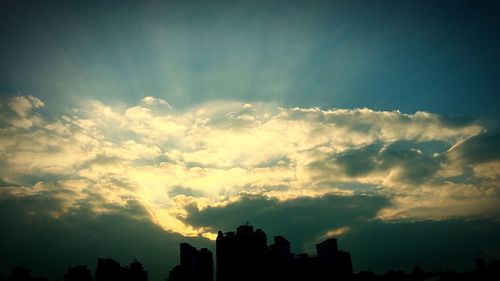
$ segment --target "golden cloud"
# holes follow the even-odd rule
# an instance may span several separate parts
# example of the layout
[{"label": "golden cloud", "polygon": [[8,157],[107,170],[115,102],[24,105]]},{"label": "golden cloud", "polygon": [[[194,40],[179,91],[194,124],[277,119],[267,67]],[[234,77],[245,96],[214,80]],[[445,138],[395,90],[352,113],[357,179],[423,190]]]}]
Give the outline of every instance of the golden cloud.
[{"label": "golden cloud", "polygon": [[[176,111],[164,100],[147,96],[137,105],[129,107],[106,105],[99,101],[88,101],[70,117],[64,115],[49,122],[34,111],[45,104],[36,97],[13,97],[6,104],[18,119],[3,116],[4,124],[0,131],[0,160],[5,167],[0,173],[2,180],[25,188],[11,187],[11,196],[40,192],[50,194],[69,205],[88,200],[95,212],[106,212],[111,209],[105,206],[125,204],[131,198],[143,205],[153,220],[167,230],[187,235],[215,236],[203,228],[190,226],[181,220],[187,206],[194,204],[199,208],[218,206],[237,199],[240,194],[252,194],[283,200],[305,197],[317,197],[331,193],[348,196],[359,193],[372,192],[392,198],[393,204],[378,215],[379,219],[416,218],[431,218],[491,214],[495,209],[491,204],[498,203],[499,187],[491,182],[497,180],[500,160],[494,159],[481,163],[448,161],[454,157],[447,149],[482,133],[485,128],[473,120],[467,122],[452,120],[426,111],[413,114],[365,109],[330,109],[278,108],[268,104],[247,104],[235,102],[209,103],[183,111]],[[423,144],[434,145],[440,143],[437,152],[418,148]],[[471,167],[475,174],[466,179],[464,165]],[[66,190],[74,193],[47,193],[49,184],[53,190]],[[331,233],[346,233],[350,228],[339,228]],[[38,178],[38,183],[29,182],[29,178]]]}]

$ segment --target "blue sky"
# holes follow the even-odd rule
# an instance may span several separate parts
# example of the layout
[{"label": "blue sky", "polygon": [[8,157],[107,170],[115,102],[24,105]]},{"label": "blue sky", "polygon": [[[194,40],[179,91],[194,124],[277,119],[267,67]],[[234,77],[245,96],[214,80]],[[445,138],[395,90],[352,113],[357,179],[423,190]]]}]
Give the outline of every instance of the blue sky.
[{"label": "blue sky", "polygon": [[366,107],[382,110],[401,110],[407,113],[423,110],[452,115],[494,116],[499,105],[498,32],[498,4],[494,1],[322,1],[217,1],[211,4],[204,1],[148,1],[142,4],[131,2],[117,5],[110,1],[94,1],[78,3],[57,1],[15,4],[3,3],[2,27],[2,61],[0,87],[3,93],[30,93],[40,97],[55,97],[73,105],[84,96],[132,104],[149,95],[167,99],[172,105],[182,108],[214,99],[226,99],[246,101],[274,101],[287,106],[312,106],[345,108]]},{"label": "blue sky", "polygon": [[213,238],[219,229],[227,231],[249,220],[272,235],[289,236],[295,252],[314,252],[314,243],[332,235],[339,236],[341,246],[352,252],[355,271],[413,267],[469,269],[478,250],[499,257],[500,165],[499,117],[500,99],[500,4],[494,1],[50,1],[3,1],[0,5],[0,191],[1,224],[9,226],[0,238],[0,244],[10,256],[0,257],[2,274],[21,261],[40,273],[59,278],[65,268],[82,262],[92,266],[98,255],[110,255],[125,263],[138,256],[155,280],[163,280],[177,260],[178,243],[184,241],[213,248]]}]

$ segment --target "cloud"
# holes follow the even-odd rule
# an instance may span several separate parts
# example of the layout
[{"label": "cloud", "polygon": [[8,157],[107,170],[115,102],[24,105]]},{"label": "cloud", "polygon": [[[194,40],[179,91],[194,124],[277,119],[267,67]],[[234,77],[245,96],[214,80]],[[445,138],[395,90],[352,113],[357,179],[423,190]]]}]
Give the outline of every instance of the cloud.
[{"label": "cloud", "polygon": [[201,210],[194,204],[186,206],[188,214],[184,220],[189,224],[201,227],[209,227],[211,231],[216,232],[221,229],[223,232],[233,230],[247,220],[251,223],[264,229],[271,235],[285,234],[294,244],[296,251],[310,251],[319,238],[324,236],[325,232],[332,229],[343,229],[354,222],[374,219],[378,211],[390,204],[388,199],[380,196],[364,196],[360,195],[350,196],[342,196],[327,194],[319,197],[304,197],[283,201],[277,199],[260,196],[244,196],[235,201],[223,206],[206,208]]},{"label": "cloud", "polygon": [[[79,107],[50,119],[35,110],[44,104],[37,97],[12,97],[0,103],[14,115],[33,119],[30,126],[20,127],[11,122],[2,123],[0,130],[0,162],[3,168],[0,172],[2,181],[18,188],[17,195],[36,193],[64,197],[65,206],[57,214],[64,214],[73,203],[85,200],[97,215],[112,212],[106,205],[123,206],[132,198],[147,211],[150,219],[166,230],[189,236],[213,237],[215,230],[189,222],[186,207],[194,204],[200,209],[225,206],[248,196],[265,197],[279,202],[325,196],[359,196],[367,193],[385,198],[391,202],[378,212],[378,218],[386,220],[409,219],[439,219],[457,217],[495,216],[499,200],[497,158],[498,138],[484,133],[487,128],[475,119],[451,118],[425,112],[406,114],[396,111],[377,111],[366,109],[281,108],[269,103],[245,103],[222,101],[208,103],[182,111],[173,110],[165,100],[148,96],[135,105],[111,105],[95,100],[83,101]],[[485,154],[475,147],[487,147],[492,153]],[[337,225],[321,231],[327,231],[343,226]],[[55,190],[73,191],[59,194]]]},{"label": "cloud", "polygon": [[36,109],[44,106],[44,103],[39,99],[33,96],[29,95],[27,96],[17,96],[11,97],[9,101],[5,105],[0,102],[0,106],[2,113],[0,113],[0,121],[3,121],[10,125],[14,127],[21,128],[29,128],[35,124],[39,124],[41,121],[40,117],[36,114],[33,114],[32,111]]},{"label": "cloud", "polygon": [[172,108],[170,104],[165,100],[163,99],[157,98],[150,96],[148,96],[144,98],[143,97],[142,101],[145,105],[152,106],[157,105],[164,106],[171,110],[172,110]]},{"label": "cloud", "polygon": [[500,134],[487,134],[476,135],[456,144],[456,145],[451,148],[449,152],[450,156],[456,159],[459,159],[468,163],[480,163],[496,161],[500,160]]},{"label": "cloud", "polygon": [[26,96],[18,96],[12,97],[9,103],[8,104],[11,109],[18,115],[22,117],[24,117],[28,115],[33,109],[39,108],[44,106],[44,103],[40,100],[33,96],[30,95]]},{"label": "cloud", "polygon": [[351,229],[352,228],[348,226],[344,226],[344,227],[335,228],[327,231],[325,234],[326,235],[321,236],[319,240],[324,240],[330,238],[336,238],[344,235],[348,233]]},{"label": "cloud", "polygon": [[0,261],[2,265],[0,275],[9,276],[11,272],[3,272],[11,269],[15,266],[21,264],[30,268],[35,275],[46,276],[54,280],[60,279],[68,267],[86,263],[94,272],[97,257],[111,257],[124,264],[128,264],[136,258],[144,264],[151,280],[161,280],[168,276],[168,272],[178,261],[178,245],[182,242],[187,242],[200,247],[213,247],[206,239],[194,238],[187,238],[175,233],[167,232],[150,221],[148,213],[141,204],[133,199],[129,199],[124,206],[108,206],[112,211],[105,214],[98,214],[94,212],[91,202],[83,200],[74,204],[63,214],[56,216],[64,203],[60,200],[42,193],[26,196],[7,196],[3,193],[0,199],[0,222],[2,229],[0,236],[0,246],[2,250]]},{"label": "cloud", "polygon": [[389,268],[400,270],[411,271],[415,265],[422,266],[425,270],[440,269],[452,269],[462,271],[474,269],[474,260],[480,252],[496,257],[500,252],[500,240],[496,237],[500,227],[498,220],[480,219],[474,220],[450,219],[446,220],[402,221],[396,223],[377,220],[361,224],[354,225],[348,233],[340,237],[339,245],[348,249],[351,253],[355,270],[374,270],[382,273]]},{"label": "cloud", "polygon": [[[367,108],[357,109],[345,109],[323,110],[316,108],[309,109],[297,108],[282,110],[280,116],[288,120],[305,120],[314,123],[318,123],[323,125],[327,128],[341,130],[345,130],[351,134],[344,135],[347,141],[354,144],[364,144],[370,141],[379,140],[389,142],[400,140],[428,141],[433,140],[449,140],[463,139],[464,136],[475,135],[481,132],[481,126],[473,120],[466,120],[448,119],[439,115],[426,112],[417,112],[414,114],[404,114],[398,111],[375,111]],[[360,139],[361,136],[365,137]]]},{"label": "cloud", "polygon": [[333,179],[349,181],[365,181],[373,184],[382,183],[385,185],[395,185],[403,183],[408,184],[417,185],[430,181],[432,177],[441,167],[445,163],[446,159],[443,155],[424,153],[418,148],[420,143],[404,141],[405,142],[384,143],[378,142],[357,148],[348,149],[339,153],[335,153],[327,154],[313,162],[309,163],[307,167],[318,177],[325,179],[330,177]]}]

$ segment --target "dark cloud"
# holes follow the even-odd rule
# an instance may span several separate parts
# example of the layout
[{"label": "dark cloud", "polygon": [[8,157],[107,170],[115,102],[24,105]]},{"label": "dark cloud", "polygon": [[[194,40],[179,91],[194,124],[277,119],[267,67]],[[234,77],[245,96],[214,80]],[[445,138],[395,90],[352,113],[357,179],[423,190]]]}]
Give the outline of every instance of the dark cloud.
[{"label": "dark cloud", "polygon": [[169,196],[172,197],[179,195],[184,195],[188,196],[199,197],[203,196],[203,192],[187,187],[180,186],[176,186],[172,188],[168,193]]},{"label": "dark cloud", "polygon": [[210,207],[200,211],[193,205],[187,209],[188,215],[185,221],[194,226],[208,226],[214,231],[229,231],[248,221],[253,224],[264,229],[272,240],[272,235],[284,235],[291,240],[296,251],[302,251],[302,244],[325,234],[328,230],[349,225],[353,222],[373,219],[378,211],[389,204],[387,198],[376,196],[344,196],[327,195],[317,198],[306,197],[282,202],[264,197],[244,197],[238,201],[223,207]]},{"label": "dark cloud", "polygon": [[65,175],[50,173],[33,173],[33,174],[11,175],[10,176],[13,181],[15,180],[15,185],[29,186],[33,186],[34,185],[38,182],[56,182],[60,180],[64,180],[69,179],[73,176],[69,175]]},{"label": "dark cloud", "polygon": [[4,181],[6,180],[0,178],[0,187],[4,187],[13,186],[16,185],[10,182],[6,181]]},{"label": "dark cloud", "polygon": [[380,152],[377,160],[381,162],[380,166],[385,170],[387,170],[398,166],[403,168],[403,172],[399,177],[400,180],[417,184],[423,183],[433,176],[440,168],[440,164],[444,162],[444,158],[442,157],[429,155],[415,148],[409,148],[397,149],[396,145],[391,145]]},{"label": "dark cloud", "polygon": [[500,239],[498,235],[500,231],[500,222],[493,220],[470,220],[454,219],[456,220],[426,221],[400,221],[386,222],[377,220],[354,225],[350,232],[341,237],[342,246],[351,251],[355,270],[368,270],[383,271],[389,268],[398,269],[409,271],[415,265],[423,266],[426,270],[439,269],[470,270],[474,268],[474,260],[481,252],[497,258],[500,254]]},{"label": "dark cloud", "polygon": [[377,161],[378,153],[381,148],[381,144],[373,144],[357,149],[352,149],[337,155],[333,155],[327,160],[333,161],[339,164],[344,170],[347,176],[354,177],[368,174],[377,168]]},{"label": "dark cloud", "polygon": [[480,251],[496,256],[500,253],[500,240],[497,235],[500,230],[500,222],[492,220],[453,220],[431,221],[381,221],[374,218],[378,210],[388,205],[387,199],[381,197],[365,196],[346,197],[328,195],[318,198],[303,198],[282,202],[261,197],[245,197],[224,207],[210,207],[200,211],[194,206],[188,209],[189,214],[186,221],[194,225],[210,227],[215,230],[230,231],[249,220],[251,224],[264,230],[268,235],[268,242],[275,235],[283,235],[289,239],[295,252],[307,251],[314,254],[314,245],[327,231],[344,226],[350,227],[348,231],[339,237],[339,247],[351,251],[355,271],[366,270],[384,271],[391,268],[396,269],[411,270],[414,265],[421,265],[427,270],[440,269],[471,270],[474,265],[474,259]]},{"label": "dark cloud", "polygon": [[[330,173],[334,171],[344,174],[350,178],[354,178],[368,175],[375,172],[387,172],[395,168],[401,169],[397,179],[398,180],[415,184],[419,184],[428,180],[440,169],[440,165],[447,160],[442,156],[432,154],[428,152],[435,152],[438,147],[442,147],[442,142],[427,142],[425,145],[418,142],[402,141],[389,144],[377,143],[371,144],[363,147],[350,149],[343,152],[330,155],[326,158],[310,163],[308,167],[321,173]],[[423,152],[420,148],[429,149]]]},{"label": "dark cloud", "polygon": [[262,168],[275,167],[280,165],[284,166],[293,164],[292,160],[289,157],[285,156],[277,156],[279,157],[270,158],[266,161],[261,162],[256,165],[256,168]]},{"label": "dark cloud", "polygon": [[126,265],[135,258],[143,262],[150,275],[150,280],[156,281],[163,280],[168,275],[168,271],[178,262],[178,245],[182,242],[188,242],[198,247],[212,247],[211,243],[204,239],[198,238],[187,238],[177,234],[167,232],[151,222],[145,209],[135,200],[129,199],[124,206],[108,206],[111,211],[104,214],[95,214],[88,202],[81,202],[73,206],[61,216],[57,216],[58,212],[64,207],[61,202],[45,195],[38,195],[16,198],[3,198],[0,202],[0,224],[2,228],[0,235],[0,247],[2,251],[0,258],[0,274],[7,275],[14,265],[22,264],[32,269],[34,275],[45,275],[55,280],[61,279],[62,275],[67,267],[79,264],[87,264],[94,271],[97,257],[111,257]]},{"label": "dark cloud", "polygon": [[105,165],[115,165],[120,163],[120,162],[124,160],[116,156],[108,156],[99,154],[94,157],[94,158],[87,161],[86,161],[80,165],[80,168],[89,168],[96,164]]},{"label": "dark cloud", "polygon": [[468,163],[478,163],[491,161],[500,159],[500,134],[491,134],[485,133],[470,138],[465,141],[450,151],[452,155],[456,155],[463,160]]}]

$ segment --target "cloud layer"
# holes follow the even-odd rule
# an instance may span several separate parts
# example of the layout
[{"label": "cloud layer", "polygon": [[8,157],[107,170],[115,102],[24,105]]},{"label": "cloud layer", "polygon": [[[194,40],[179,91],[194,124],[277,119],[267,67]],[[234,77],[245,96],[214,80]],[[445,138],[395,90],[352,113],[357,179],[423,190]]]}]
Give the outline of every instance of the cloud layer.
[{"label": "cloud layer", "polygon": [[45,104],[34,96],[17,96],[1,102],[0,156],[2,187],[2,197],[37,196],[42,194],[58,200],[61,206],[52,215],[61,216],[83,201],[96,213],[111,212],[115,206],[124,206],[132,199],[146,209],[151,220],[167,230],[190,236],[202,235],[212,238],[215,230],[205,226],[186,223],[190,205],[199,209],[230,204],[248,195],[261,196],[281,202],[302,197],[318,197],[329,194],[347,196],[382,196],[391,202],[372,216],[381,220],[413,219],[436,219],[498,215],[499,192],[498,179],[500,173],[499,136],[486,133],[486,128],[477,121],[460,118],[450,118],[426,112],[411,114],[363,109],[280,108],[272,104],[246,104],[235,102],[214,102],[180,112],[176,111],[164,100],[148,96],[135,106],[108,105],[96,100],[90,100],[58,117],[51,119],[36,111]]},{"label": "cloud layer", "polygon": [[[415,262],[427,266],[467,266],[473,252],[479,250],[495,255],[500,252],[500,243],[494,234],[498,232],[500,208],[500,139],[498,134],[487,133],[487,126],[477,120],[447,117],[425,112],[411,114],[363,109],[284,108],[268,103],[213,102],[179,112],[166,101],[155,97],[146,97],[135,105],[107,104],[97,100],[88,100],[62,114],[48,115],[43,101],[33,96],[17,96],[0,101],[0,202],[2,225],[7,226],[0,240],[14,263],[27,256],[34,269],[61,272],[68,262],[93,264],[94,255],[115,255],[123,262],[145,252],[143,259],[157,280],[167,275],[165,265],[173,265],[177,260],[176,244],[190,236],[197,247],[212,245],[205,238],[214,239],[218,230],[228,231],[247,220],[267,231],[269,235],[285,235],[291,240],[295,252],[314,252],[314,244],[327,237],[340,237],[342,246],[353,251],[355,270],[366,269],[383,270],[390,266],[409,269]],[[448,257],[447,263],[426,258],[436,250]],[[142,244],[129,247],[135,236],[145,237]],[[399,250],[384,242],[389,234]],[[44,256],[44,247],[54,249],[54,256]],[[78,253],[79,261],[65,257],[70,253]],[[84,241],[80,248],[70,246],[75,240]],[[442,240],[428,237],[435,229]],[[130,233],[118,239],[116,233]],[[28,253],[30,249],[39,249],[36,254]]]}]

